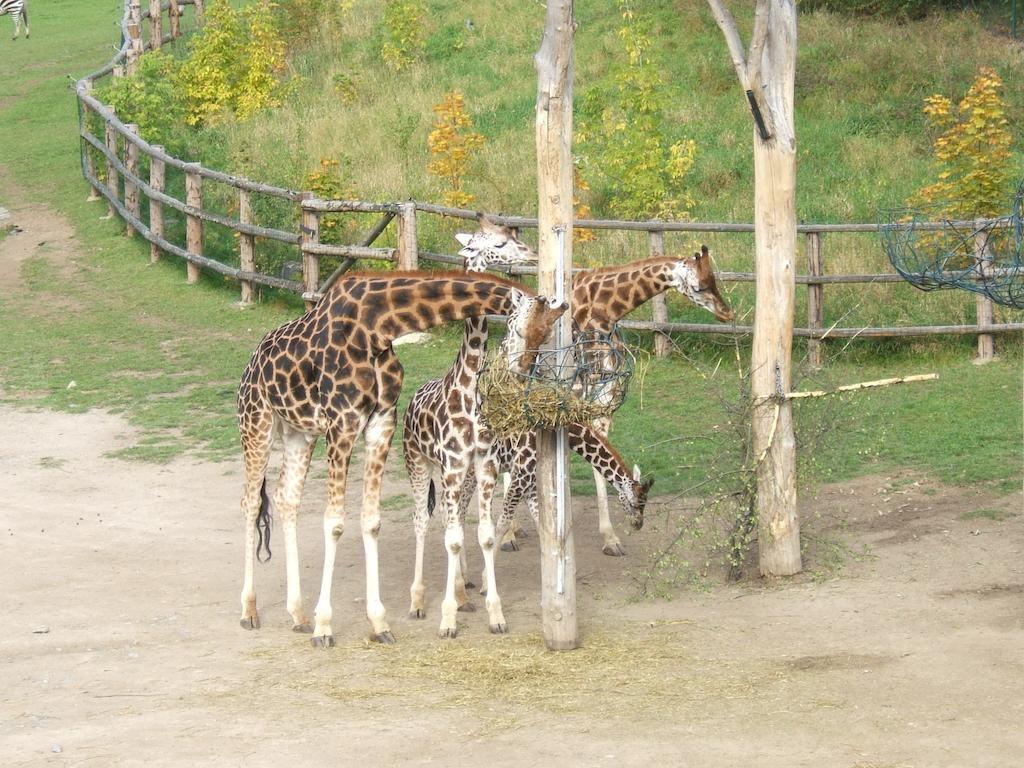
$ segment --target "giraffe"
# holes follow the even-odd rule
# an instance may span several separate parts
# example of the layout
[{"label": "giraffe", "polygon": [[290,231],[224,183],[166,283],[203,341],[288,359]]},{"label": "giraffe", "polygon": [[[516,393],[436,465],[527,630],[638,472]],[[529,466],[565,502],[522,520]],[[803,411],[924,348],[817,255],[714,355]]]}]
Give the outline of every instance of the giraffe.
[{"label": "giraffe", "polygon": [[[578,333],[593,332],[610,334],[621,318],[655,296],[673,288],[697,305],[709,311],[721,322],[730,322],[733,318],[733,312],[718,291],[707,246],[703,245],[691,258],[655,257],[624,265],[606,267],[576,274],[573,281],[572,306],[574,325]],[[603,477],[595,470],[600,531],[604,541],[602,551],[609,556],[623,556],[625,551],[610,521],[607,494]],[[597,420],[593,425],[596,431],[605,436],[610,433],[611,417]]]},{"label": "giraffe", "polygon": [[[488,326],[482,318],[469,318],[465,324],[464,342],[454,363],[442,378],[428,382],[412,396],[404,421],[403,446],[415,500],[416,564],[411,593],[410,617],[424,618],[423,560],[427,527],[433,506],[431,502],[432,476],[437,476],[448,493],[458,499],[458,522],[452,517],[456,511],[455,505],[446,506],[445,526],[462,525],[475,485],[475,453],[487,454],[487,445],[493,445],[492,457],[500,468],[511,468],[511,442],[493,439],[479,419],[476,396],[477,375],[484,361]],[[516,228],[500,227],[481,215],[479,231],[473,234],[456,234],[467,271],[480,271],[494,266],[537,262],[536,252],[520,241]],[[642,516],[648,485],[640,492],[641,482],[629,478],[628,469],[616,475],[604,459],[613,455],[618,461],[618,469],[625,465],[604,439],[582,426],[577,432],[573,447],[586,457],[601,460],[607,477],[614,482],[631,514]],[[459,549],[459,570],[446,593],[447,605],[442,607],[441,637],[455,636],[455,610],[473,610],[465,589],[474,585],[465,581],[465,546]],[[492,594],[487,597],[491,631],[504,631],[508,626],[491,608]],[[493,478],[488,478],[481,502],[489,511],[493,490]],[[489,583],[486,568],[482,583]],[[519,489],[520,496],[531,489]],[[450,578],[455,569],[454,564],[449,569]],[[535,499],[535,492],[527,498]]]},{"label": "giraffe", "polygon": [[[446,376],[421,387],[406,413],[403,441],[406,467],[412,484],[415,508],[416,548],[416,575],[411,591],[412,598],[411,617],[422,618],[425,588],[422,581],[422,571],[426,525],[435,505],[435,476],[439,478],[445,527],[445,547],[448,557],[448,574],[445,595],[441,608],[440,637],[454,638],[457,634],[456,611],[473,609],[465,593],[463,523],[472,488],[466,491],[464,487],[468,473],[483,478],[478,487],[478,541],[484,556],[484,583],[491,585],[485,601],[491,633],[505,633],[507,628],[494,576],[494,550],[497,539],[490,511],[497,471],[493,458],[494,436],[475,418],[475,380],[486,342],[486,329],[466,327],[466,344]],[[516,307],[508,320],[508,329],[498,353],[509,360],[513,369],[523,372],[528,370],[551,325],[569,308],[565,302],[548,303],[543,322],[532,329],[527,324],[526,306]]]},{"label": "giraffe", "polygon": [[[241,505],[246,521],[241,627],[254,630],[260,626],[254,582],[254,560],[261,547],[269,559],[270,517],[265,475],[273,436],[279,433],[285,451],[274,501],[284,534],[287,582],[287,606],[296,632],[312,633],[313,646],[333,646],[331,591],[337,544],[345,528],[344,498],[351,454],[359,434],[364,436],[366,453],[361,518],[366,577],[366,610],[373,640],[384,643],[395,642],[380,597],[377,541],[380,528],[380,482],[395,426],[396,407],[404,372],[390,344],[397,336],[447,322],[490,313],[509,314],[520,306],[541,304],[519,284],[499,278],[454,272],[435,273],[400,272],[385,274],[357,274],[340,278],[308,312],[265,335],[244,370],[238,392],[238,418],[246,477]],[[327,439],[328,499],[323,518],[324,560],[320,592],[311,628],[302,604],[296,534],[296,513],[313,450],[320,435]],[[544,320],[548,313],[532,312]]]}]

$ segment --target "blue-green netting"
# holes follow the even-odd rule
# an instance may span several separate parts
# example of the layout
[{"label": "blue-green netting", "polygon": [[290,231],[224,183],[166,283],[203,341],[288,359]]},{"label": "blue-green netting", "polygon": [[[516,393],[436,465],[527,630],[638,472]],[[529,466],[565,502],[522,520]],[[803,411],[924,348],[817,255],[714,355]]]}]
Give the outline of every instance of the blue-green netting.
[{"label": "blue-green netting", "polygon": [[1009,214],[996,218],[973,220],[954,220],[940,214],[941,204],[925,209],[893,209],[882,211],[880,217],[880,233],[883,246],[895,270],[906,280],[919,289],[927,291],[946,288],[957,288],[986,295],[995,303],[1017,309],[1024,309],[1024,269],[1022,261],[1024,183],[1018,188]]}]

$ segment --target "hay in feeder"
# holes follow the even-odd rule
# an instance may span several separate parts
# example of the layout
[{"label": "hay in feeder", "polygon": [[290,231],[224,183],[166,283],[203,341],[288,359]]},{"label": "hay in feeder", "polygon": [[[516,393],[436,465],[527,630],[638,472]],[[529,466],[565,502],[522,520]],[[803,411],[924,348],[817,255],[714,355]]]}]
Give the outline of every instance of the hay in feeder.
[{"label": "hay in feeder", "polygon": [[600,354],[594,355],[594,339],[578,341],[565,351],[546,350],[523,353],[537,358],[524,373],[516,370],[500,352],[491,354],[478,377],[478,392],[482,420],[498,436],[509,436],[541,428],[550,429],[576,424],[585,424],[614,413],[624,400],[632,372],[629,355],[617,340],[612,347],[605,336]]}]

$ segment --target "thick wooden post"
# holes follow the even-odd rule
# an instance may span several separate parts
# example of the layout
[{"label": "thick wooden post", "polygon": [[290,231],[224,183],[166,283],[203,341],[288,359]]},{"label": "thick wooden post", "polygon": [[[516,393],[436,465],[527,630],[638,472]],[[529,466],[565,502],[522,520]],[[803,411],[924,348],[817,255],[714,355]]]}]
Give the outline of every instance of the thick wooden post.
[{"label": "thick wooden post", "polygon": [[[129,174],[137,177],[139,172],[138,146],[125,137],[124,142],[124,164],[127,172],[124,184],[125,205],[130,215],[128,220],[126,234],[132,238],[137,232],[131,217],[138,221],[140,217],[140,203],[138,186],[135,181],[130,178]],[[139,132],[137,124],[127,124],[128,130],[136,136]]]},{"label": "thick wooden post", "polygon": [[[572,0],[548,0],[544,36],[535,60],[538,77],[538,92],[536,106],[536,137],[538,192],[539,271],[538,276],[539,293],[567,300],[571,298],[573,167],[571,153],[572,122],[573,38],[575,29]],[[540,430],[537,438],[538,454],[539,537],[540,541],[542,586],[541,602],[543,634],[546,646],[552,650],[569,650],[579,646],[576,598],[576,572],[566,430]],[[554,346],[563,349],[571,340],[571,307],[556,327]]]},{"label": "thick wooden post", "polygon": [[181,10],[177,0],[169,0],[168,17],[169,21],[170,35],[172,39],[177,39],[181,35],[180,25]]},{"label": "thick wooden post", "polygon": [[150,41],[150,46],[151,50],[155,51],[160,49],[162,45],[162,19],[161,0],[149,0]]},{"label": "thick wooden post", "polygon": [[138,61],[143,52],[141,10],[141,0],[129,0],[129,21],[128,26],[129,44],[126,57],[127,71],[128,76],[134,75],[138,69]]},{"label": "thick wooden post", "polygon": [[[240,264],[241,271],[255,272],[255,236],[242,232],[239,236]],[[239,221],[246,224],[253,223],[250,193],[247,189],[239,189]],[[242,279],[240,283],[241,287],[241,303],[246,304],[252,303],[254,298],[254,286],[251,281]]]},{"label": "thick wooden post", "polygon": [[[313,293],[317,291],[319,286],[319,258],[317,254],[306,252],[305,245],[319,243],[319,212],[303,208],[301,217],[300,238],[300,247],[302,248],[304,289],[306,293]],[[313,308],[315,301],[307,298],[305,302],[307,309]],[[303,201],[312,199],[312,195],[308,193],[303,197]]]},{"label": "thick wooden post", "polygon": [[[165,233],[162,202],[150,196],[149,200],[150,230],[152,235],[163,238]],[[163,160],[151,155],[150,160],[150,173],[149,182],[154,191],[163,193],[165,185],[165,164]],[[161,254],[161,248],[156,244],[151,242],[150,247],[151,264],[159,261]],[[164,148],[160,146],[154,146],[155,150],[163,152]]]},{"label": "thick wooden post", "polygon": [[[188,164],[185,173],[186,205],[197,210],[202,210],[202,178],[199,173],[201,167],[199,163]],[[191,254],[203,256],[203,219],[191,212],[186,212],[186,250]],[[186,266],[188,284],[194,284],[199,281],[201,273],[200,266],[188,260]]]},{"label": "thick wooden post", "polygon": [[[823,283],[808,283],[807,300],[808,328],[812,331],[820,330],[823,326]],[[816,277],[823,275],[823,265],[821,249],[821,233],[815,232],[807,232],[805,243],[809,275]],[[808,340],[808,363],[812,369],[820,369],[823,365],[823,349],[824,341],[812,336]]]},{"label": "thick wooden post", "polygon": [[[974,361],[977,364],[984,364],[993,361],[995,356],[994,334],[980,333],[977,338],[977,356]],[[976,310],[977,324],[981,326],[994,324],[995,319],[993,302],[986,295],[978,293],[976,297]],[[978,232],[975,236],[976,251],[975,255],[980,273],[983,277],[989,267],[989,261],[987,253],[987,235],[982,227],[978,227]]]},{"label": "thick wooden post", "polygon": [[417,215],[415,203],[411,202],[401,203],[398,224],[398,270],[414,270],[418,269]]},{"label": "thick wooden post", "polygon": [[[665,293],[659,293],[652,298],[652,318],[655,323],[668,323],[667,301]],[[654,335],[654,349],[656,357],[664,358],[669,356],[671,349],[671,340],[667,333],[655,330]],[[650,231],[649,236],[649,257],[661,257],[665,256],[664,239],[664,233],[660,231]]]},{"label": "thick wooden post", "polygon": [[[108,157],[106,164],[106,184],[111,199],[120,200],[119,175],[113,160]],[[118,157],[118,134],[113,125],[108,122],[105,126],[105,141],[108,152],[111,157]],[[114,217],[117,213],[116,209],[112,200],[108,199],[108,218]],[[112,105],[108,107],[113,114],[117,112]]]},{"label": "thick wooden post", "polygon": [[203,20],[205,13],[205,0],[194,0],[194,8],[195,12],[196,20],[199,21]]}]

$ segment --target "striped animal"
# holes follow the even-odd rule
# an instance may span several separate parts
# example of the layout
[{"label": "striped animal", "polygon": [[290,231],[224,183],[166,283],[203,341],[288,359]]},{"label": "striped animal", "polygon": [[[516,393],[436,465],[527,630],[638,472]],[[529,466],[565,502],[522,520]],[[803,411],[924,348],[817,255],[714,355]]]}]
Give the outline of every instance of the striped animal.
[{"label": "striped animal", "polygon": [[0,0],[0,16],[11,14],[14,24],[14,34],[13,39],[17,39],[19,35],[22,19],[24,20],[25,28],[25,38],[29,38],[29,23],[27,9],[27,0]]}]

